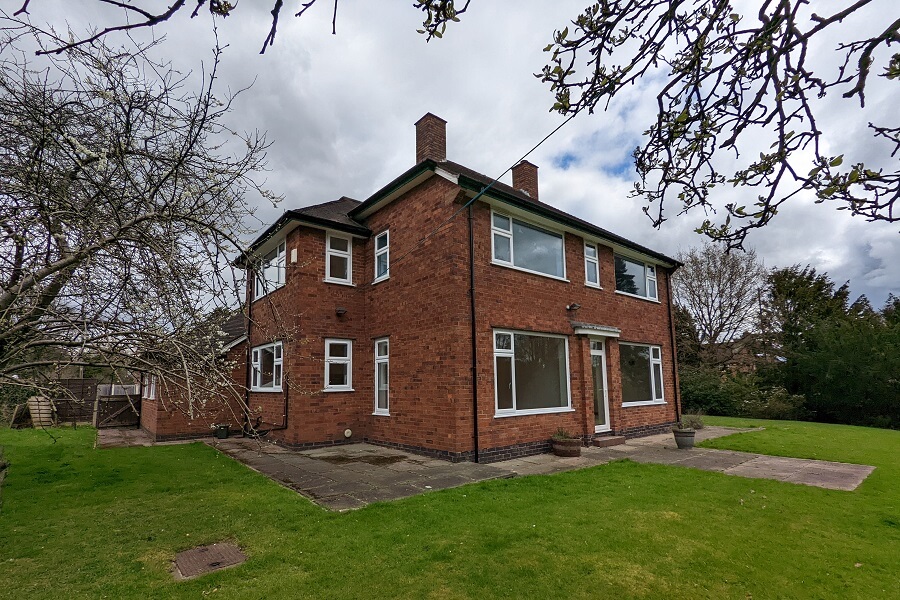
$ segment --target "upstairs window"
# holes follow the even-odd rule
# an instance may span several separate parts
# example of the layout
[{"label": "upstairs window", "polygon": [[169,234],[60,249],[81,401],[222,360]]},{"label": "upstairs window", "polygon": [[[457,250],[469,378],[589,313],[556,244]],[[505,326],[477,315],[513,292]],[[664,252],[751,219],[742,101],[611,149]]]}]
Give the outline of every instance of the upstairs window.
[{"label": "upstairs window", "polygon": [[325,391],[352,391],[352,340],[326,339],[325,362]]},{"label": "upstairs window", "polygon": [[565,278],[565,269],[563,236],[496,212],[492,214],[492,236],[493,262],[499,264],[562,279]]},{"label": "upstairs window", "polygon": [[325,281],[331,283],[352,284],[352,239],[348,237],[342,237],[329,233],[326,237],[326,274]]},{"label": "upstairs window", "polygon": [[389,278],[389,232],[385,231],[375,236],[375,282]]},{"label": "upstairs window", "polygon": [[615,255],[615,267],[616,291],[653,300],[658,300],[656,266],[636,260]]},{"label": "upstairs window", "polygon": [[282,343],[276,342],[252,348],[251,365],[252,370],[251,391],[282,391],[282,372],[283,366]]},{"label": "upstairs window", "polygon": [[255,281],[254,298],[259,298],[275,290],[284,285],[285,281],[285,268],[286,246],[283,240],[276,248],[264,256],[259,262],[256,271]]},{"label": "upstairs window", "polygon": [[599,277],[599,266],[598,249],[596,245],[591,243],[585,243],[584,247],[585,267],[585,285],[600,288]]}]

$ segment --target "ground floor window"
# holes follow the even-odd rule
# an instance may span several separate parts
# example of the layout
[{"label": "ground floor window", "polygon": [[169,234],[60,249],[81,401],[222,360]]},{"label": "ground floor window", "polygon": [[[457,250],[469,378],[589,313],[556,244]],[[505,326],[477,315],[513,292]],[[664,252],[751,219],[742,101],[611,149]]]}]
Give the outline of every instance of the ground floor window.
[{"label": "ground floor window", "polygon": [[375,414],[382,415],[389,415],[389,340],[385,337],[384,339],[375,340]]},{"label": "ground floor window", "polygon": [[568,357],[567,339],[563,336],[496,330],[494,334],[495,397],[497,414],[526,414],[557,411],[570,408]]},{"label": "ground floor window", "polygon": [[352,340],[327,339],[325,353],[325,391],[352,391]]},{"label": "ground floor window", "polygon": [[657,346],[626,343],[620,343],[619,347],[623,406],[664,403],[661,352],[661,348]]},{"label": "ground floor window", "polygon": [[251,387],[252,391],[282,391],[282,372],[283,358],[281,341],[252,348],[251,363],[252,370]]},{"label": "ground floor window", "polygon": [[142,382],[143,384],[143,391],[142,398],[153,400],[157,399],[157,375],[145,374],[144,373]]}]

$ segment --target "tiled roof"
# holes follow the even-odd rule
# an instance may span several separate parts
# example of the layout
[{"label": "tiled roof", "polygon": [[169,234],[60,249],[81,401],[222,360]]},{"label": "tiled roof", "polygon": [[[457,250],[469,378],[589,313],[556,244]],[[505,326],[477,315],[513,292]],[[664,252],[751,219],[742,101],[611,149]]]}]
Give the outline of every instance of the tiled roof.
[{"label": "tiled roof", "polygon": [[239,312],[220,325],[223,335],[223,345],[227,346],[230,343],[241,338],[246,334],[247,324],[247,317],[243,312]]},{"label": "tiled roof", "polygon": [[362,203],[349,197],[342,197],[341,199],[293,210],[294,213],[322,220],[334,222],[336,224],[344,225],[354,227],[363,227],[365,226],[349,217],[348,214],[352,209]]},{"label": "tiled roof", "polygon": [[[561,210],[553,206],[532,198],[527,194],[504,183],[496,182],[488,193],[495,191],[515,199],[523,208],[530,208],[536,212],[563,222],[582,230],[665,261],[675,265],[681,265],[677,260],[620,236]],[[437,162],[437,166],[459,176],[467,178],[483,186],[490,184],[494,179],[451,161]]]}]

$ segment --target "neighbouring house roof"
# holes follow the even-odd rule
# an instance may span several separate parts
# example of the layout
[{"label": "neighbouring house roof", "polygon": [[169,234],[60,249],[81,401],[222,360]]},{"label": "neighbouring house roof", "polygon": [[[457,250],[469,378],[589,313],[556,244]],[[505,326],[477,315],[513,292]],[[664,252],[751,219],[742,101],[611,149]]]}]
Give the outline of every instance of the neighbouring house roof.
[{"label": "neighbouring house roof", "polygon": [[248,319],[246,315],[241,311],[231,317],[220,326],[223,334],[223,350],[227,350],[234,346],[241,341],[246,338],[247,326]]},{"label": "neighbouring house roof", "polygon": [[[680,261],[613,233],[550,205],[532,198],[522,191],[502,182],[495,182],[486,195],[575,229],[619,245],[629,248],[673,266],[681,266]],[[379,204],[383,202],[396,191],[419,179],[424,172],[440,170],[458,178],[458,184],[465,189],[478,192],[493,182],[492,178],[452,161],[437,162],[426,159],[405,172],[351,210],[350,217],[367,216],[379,208]]]}]

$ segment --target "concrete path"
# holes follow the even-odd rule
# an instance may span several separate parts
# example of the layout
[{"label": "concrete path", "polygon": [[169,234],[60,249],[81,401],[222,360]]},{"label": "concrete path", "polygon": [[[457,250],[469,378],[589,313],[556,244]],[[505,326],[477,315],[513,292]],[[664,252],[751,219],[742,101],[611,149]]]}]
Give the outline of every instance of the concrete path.
[{"label": "concrete path", "polygon": [[[851,491],[856,489],[875,468],[871,466],[817,460],[780,457],[733,451],[700,448],[678,450],[670,433],[631,440],[625,444],[602,449],[611,460],[626,458],[637,462],[689,467],[744,477],[769,479],[836,490]],[[698,441],[751,430],[738,430],[722,427],[707,427],[697,433]]]},{"label": "concrete path", "polygon": [[[875,469],[871,466],[771,456],[723,450],[696,448],[688,450],[677,450],[671,433],[630,440],[624,444],[603,448],[584,448],[580,458],[564,458],[543,454],[489,464],[455,463],[419,456],[398,450],[364,443],[301,451],[290,450],[269,442],[236,437],[223,440],[205,439],[206,443],[276,481],[298,492],[332,511],[358,508],[375,501],[391,500],[480,481],[528,475],[544,475],[604,464],[616,460],[628,459],[636,462],[688,467],[745,477],[769,479],[836,490],[853,491]],[[141,445],[153,445],[148,435],[133,429],[107,429],[98,431],[98,447]],[[699,441],[753,430],[708,426],[696,434]]]}]

